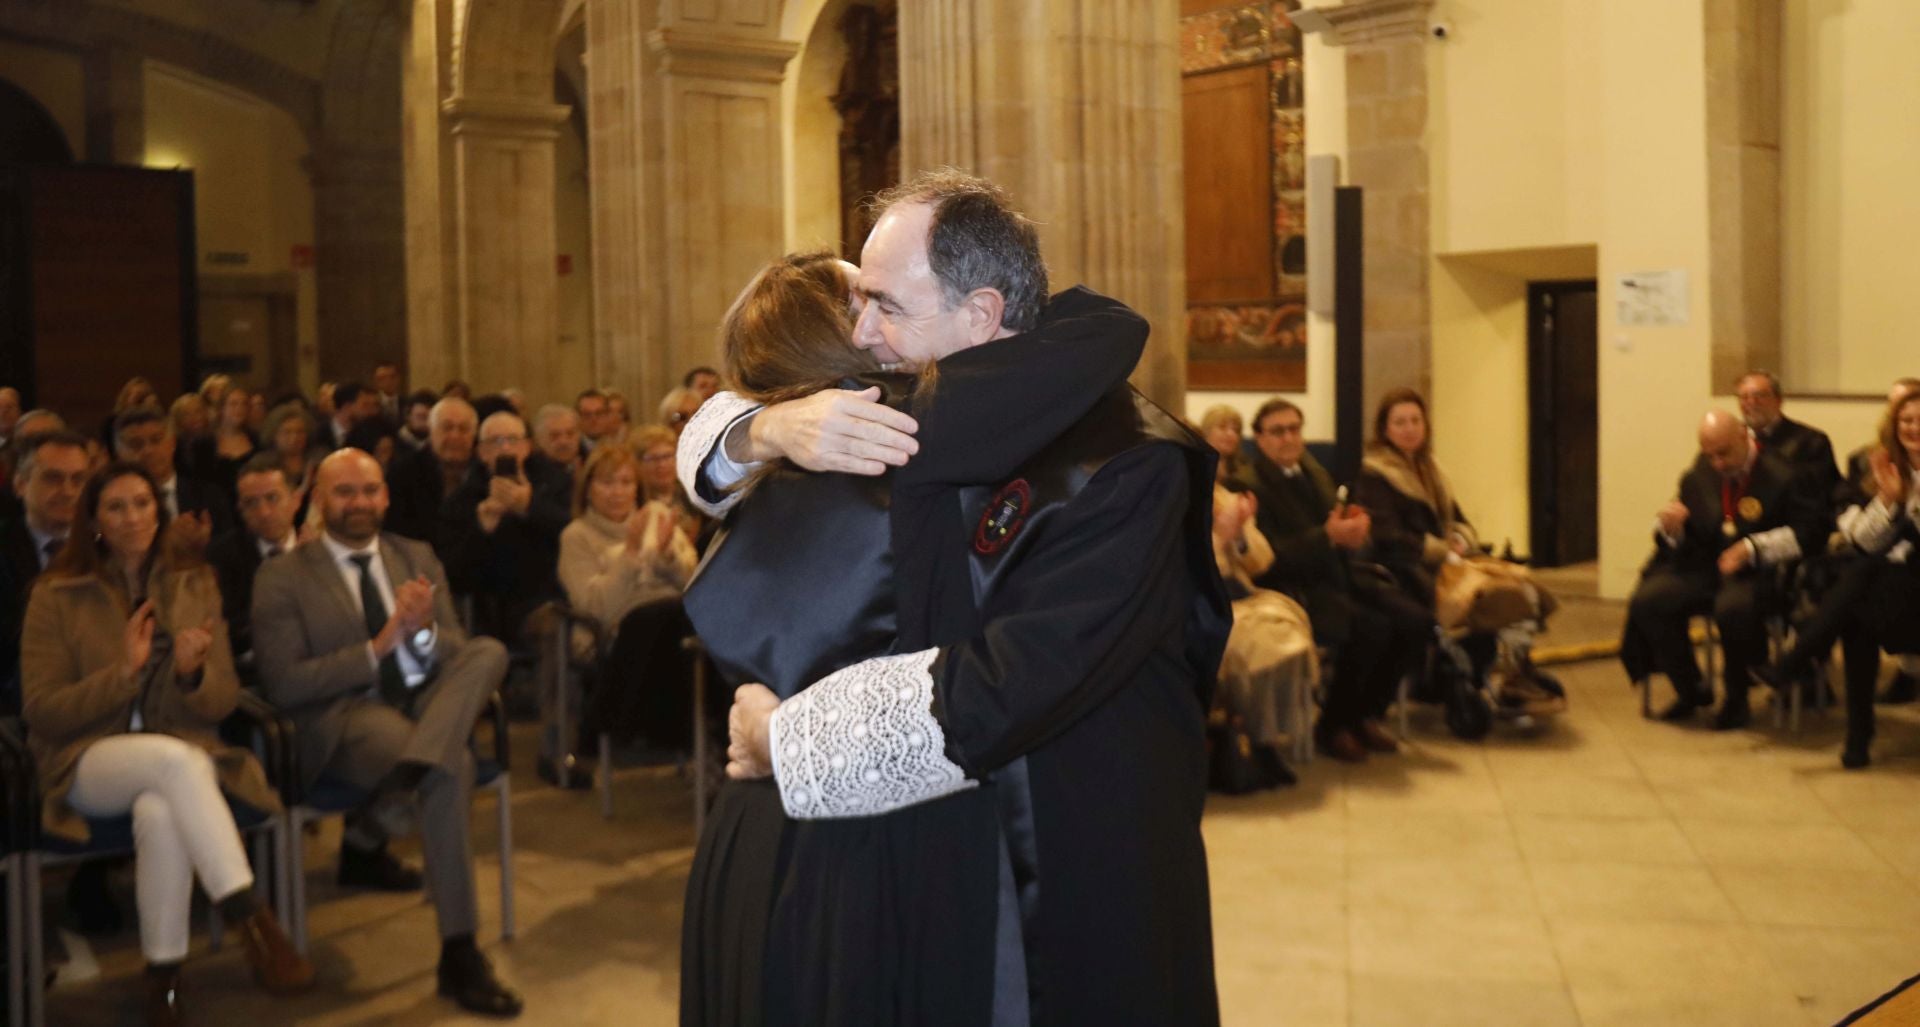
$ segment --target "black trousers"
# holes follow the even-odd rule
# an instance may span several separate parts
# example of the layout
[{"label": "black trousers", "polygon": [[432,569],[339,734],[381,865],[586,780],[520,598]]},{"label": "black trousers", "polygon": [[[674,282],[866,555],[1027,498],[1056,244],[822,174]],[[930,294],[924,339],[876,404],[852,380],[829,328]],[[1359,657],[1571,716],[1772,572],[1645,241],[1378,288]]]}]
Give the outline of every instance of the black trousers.
[{"label": "black trousers", "polygon": [[1770,586],[1762,575],[1749,571],[1728,580],[1713,572],[1684,571],[1657,565],[1645,571],[1630,601],[1620,657],[1629,677],[1637,682],[1656,672],[1665,675],[1680,696],[1710,702],[1688,633],[1690,617],[1711,612],[1719,633],[1725,666],[1726,702],[1737,708],[1746,706],[1749,668],[1765,660],[1765,603]]},{"label": "black trousers", "polygon": [[1830,651],[1836,639],[1841,642],[1844,662],[1848,744],[1865,745],[1873,737],[1875,725],[1874,696],[1882,649],[1898,654],[1920,652],[1920,568],[1856,555],[1840,564],[1833,582],[1781,663],[1782,674],[1794,679],[1806,673],[1814,660]]},{"label": "black trousers", "polygon": [[[1363,720],[1380,718],[1395,699],[1400,678],[1419,669],[1431,631],[1432,617],[1409,597],[1395,590],[1355,591],[1330,596],[1324,601],[1342,606],[1331,622],[1344,622],[1349,626],[1344,638],[1317,640],[1335,650],[1335,674],[1323,704],[1317,730],[1324,734],[1357,728]],[[1317,624],[1322,615],[1309,612]]]}]

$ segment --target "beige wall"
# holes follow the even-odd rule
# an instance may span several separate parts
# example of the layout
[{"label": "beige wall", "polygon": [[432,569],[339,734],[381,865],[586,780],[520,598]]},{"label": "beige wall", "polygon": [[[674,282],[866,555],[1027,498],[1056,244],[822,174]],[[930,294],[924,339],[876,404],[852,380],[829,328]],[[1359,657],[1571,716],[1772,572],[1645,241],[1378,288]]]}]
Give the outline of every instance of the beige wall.
[{"label": "beige wall", "polygon": [[1920,61],[1913,52],[1920,37],[1920,4],[1910,0],[1850,0],[1846,3],[1793,3],[1785,6],[1783,87],[1783,199],[1784,375],[1790,390],[1881,394],[1893,377],[1920,373],[1920,347],[1913,342],[1911,304],[1916,279],[1913,243],[1920,235],[1920,210],[1911,185],[1920,160]]},{"label": "beige wall", "polygon": [[86,116],[84,67],[79,57],[68,52],[30,45],[0,38],[0,77],[14,84],[38,101],[61,129],[75,158],[83,158],[86,150]]},{"label": "beige wall", "polygon": [[325,71],[327,56],[326,42],[338,12],[348,0],[308,0],[298,3],[260,3],[229,0],[87,0],[102,8],[118,8],[215,37],[263,56],[309,79],[319,80]]},{"label": "beige wall", "polygon": [[[304,134],[290,116],[257,98],[161,63],[149,61],[144,64],[146,165],[159,168],[186,167],[194,174],[196,237],[202,274],[293,274],[296,282],[296,342],[302,382],[311,386],[318,343],[314,270],[292,267],[292,246],[313,243],[313,186],[304,165],[309,152]],[[211,252],[245,253],[246,264],[212,264],[206,257]]]}]

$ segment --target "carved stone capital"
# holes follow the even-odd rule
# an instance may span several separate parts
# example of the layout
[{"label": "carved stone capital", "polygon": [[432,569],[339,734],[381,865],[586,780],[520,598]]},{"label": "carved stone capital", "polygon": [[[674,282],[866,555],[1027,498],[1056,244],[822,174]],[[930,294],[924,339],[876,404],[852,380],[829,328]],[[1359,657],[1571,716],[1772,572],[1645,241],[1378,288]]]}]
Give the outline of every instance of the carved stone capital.
[{"label": "carved stone capital", "polygon": [[647,35],[649,48],[661,55],[661,70],[664,74],[777,84],[782,81],[787,65],[802,47],[797,42],[658,28]]},{"label": "carved stone capital", "polygon": [[1351,0],[1343,5],[1313,8],[1314,13],[1325,17],[1332,27],[1325,39],[1333,46],[1344,46],[1400,39],[1424,37],[1427,33],[1434,0]]},{"label": "carved stone capital", "polygon": [[532,139],[554,139],[558,137],[558,127],[569,117],[569,106],[513,97],[457,96],[442,101],[441,108],[453,135],[480,135]]}]

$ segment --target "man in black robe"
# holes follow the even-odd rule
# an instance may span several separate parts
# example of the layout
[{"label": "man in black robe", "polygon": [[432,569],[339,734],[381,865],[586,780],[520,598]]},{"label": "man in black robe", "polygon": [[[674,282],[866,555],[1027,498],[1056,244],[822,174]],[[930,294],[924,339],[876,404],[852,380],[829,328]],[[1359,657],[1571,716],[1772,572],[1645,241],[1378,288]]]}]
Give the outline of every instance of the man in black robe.
[{"label": "man in black robe", "polygon": [[1830,439],[1824,432],[1786,417],[1782,412],[1782,396],[1777,378],[1767,371],[1751,371],[1738,380],[1735,387],[1744,420],[1762,450],[1771,452],[1798,471],[1807,475],[1822,497],[1829,495],[1841,479]]},{"label": "man in black robe", "polygon": [[1724,654],[1726,696],[1713,726],[1724,731],[1748,724],[1750,669],[1765,661],[1765,615],[1779,603],[1777,569],[1822,550],[1830,525],[1823,498],[1810,476],[1796,471],[1779,456],[1756,445],[1740,421],[1721,410],[1705,416],[1699,429],[1700,457],[1679,482],[1678,497],[1658,511],[1655,534],[1656,548],[1632,597],[1619,657],[1631,679],[1644,683],[1655,670],[1666,675],[1678,697],[1660,716],[1679,722],[1710,703],[1687,629],[1693,614],[1713,614]]},{"label": "man in black robe", "polygon": [[[901,601],[898,654],[845,667],[784,702],[754,684],[736,693],[732,776],[774,776],[789,814],[799,820],[876,816],[983,787],[998,811],[1001,881],[991,1014],[974,1023],[1217,1023],[1205,855],[1198,825],[1205,792],[1204,716],[1231,617],[1210,553],[1211,453],[1200,440],[1122,384],[1062,435],[1043,441],[1014,478],[894,492],[894,554]],[[884,363],[967,374],[974,358],[1034,327],[1047,291],[1035,230],[990,183],[949,171],[920,177],[890,195],[863,252],[855,342]],[[833,390],[751,414],[717,394],[683,439],[683,473],[706,502],[756,463],[784,456],[805,467],[875,474],[914,455],[917,423],[856,393]],[[1020,432],[1023,423],[1019,403],[975,412],[978,433]],[[937,387],[921,418],[960,415],[940,406]]]}]

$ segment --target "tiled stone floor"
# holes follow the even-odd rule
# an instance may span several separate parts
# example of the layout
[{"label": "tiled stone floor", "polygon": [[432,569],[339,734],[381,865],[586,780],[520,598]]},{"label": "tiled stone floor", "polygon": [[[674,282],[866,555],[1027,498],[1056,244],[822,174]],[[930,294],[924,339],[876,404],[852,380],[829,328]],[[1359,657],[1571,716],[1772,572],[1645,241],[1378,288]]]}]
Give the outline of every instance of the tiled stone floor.
[{"label": "tiled stone floor", "polygon": [[[1499,732],[1480,745],[1451,740],[1435,715],[1414,717],[1414,742],[1404,754],[1353,768],[1317,760],[1293,790],[1212,801],[1205,827],[1211,860],[1219,988],[1227,1024],[1827,1025],[1920,968],[1920,707],[1887,714],[1872,770],[1845,774],[1837,764],[1838,716],[1814,717],[1801,737],[1765,729],[1730,735],[1644,722],[1614,663],[1558,667],[1572,694],[1571,712],[1534,737]],[[527,1024],[667,1024],[674,1021],[680,904],[692,837],[685,788],[669,769],[623,772],[616,820],[603,823],[589,796],[543,789],[523,767],[516,804],[520,938],[488,950],[528,998]],[[323,987],[303,1000],[271,1001],[249,988],[233,948],[189,965],[203,1023],[416,1024],[465,1022],[433,995],[432,913],[418,898],[337,894],[321,869],[315,873],[313,922]],[[103,976],[56,990],[53,1023],[133,1023],[138,965],[130,934],[99,945]],[[484,925],[498,930],[491,805],[474,818]],[[332,835],[311,841],[311,862],[330,869]]]}]

